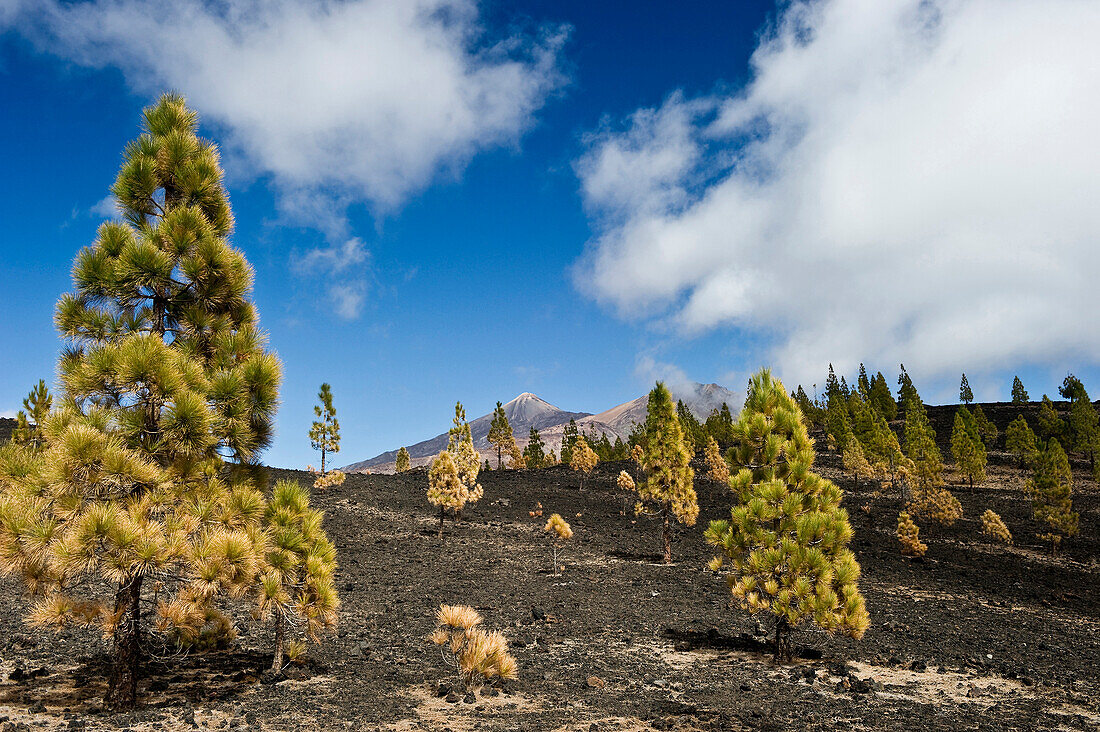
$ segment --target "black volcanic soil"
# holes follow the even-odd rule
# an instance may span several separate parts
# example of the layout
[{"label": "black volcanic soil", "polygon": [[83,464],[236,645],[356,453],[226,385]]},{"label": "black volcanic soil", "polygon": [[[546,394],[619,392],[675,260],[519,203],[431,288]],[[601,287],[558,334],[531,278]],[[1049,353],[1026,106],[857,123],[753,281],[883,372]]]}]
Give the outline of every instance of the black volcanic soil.
[{"label": "black volcanic soil", "polygon": [[[988,483],[974,489],[957,487],[966,517],[950,529],[921,527],[930,550],[921,562],[903,558],[893,535],[900,501],[842,477],[836,456],[822,455],[818,467],[845,488],[872,626],[860,642],[800,628],[795,637],[802,658],[787,667],[774,664],[758,636],[757,621],[729,605],[726,584],[703,567],[711,555],[700,539],[703,525],[728,511],[726,496],[700,481],[702,513],[699,525],[676,533],[674,566],[660,566],[658,526],[619,512],[623,502],[611,484],[622,465],[602,465],[583,489],[568,469],[483,473],[484,497],[457,526],[448,521],[443,545],[436,537],[436,518],[423,498],[427,475],[351,475],[345,485],[314,496],[339,551],[340,631],[310,651],[311,662],[276,683],[262,675],[271,636],[241,616],[242,635],[233,651],[153,662],[141,712],[111,717],[98,710],[104,675],[102,648],[86,631],[47,637],[27,629],[15,580],[0,580],[0,730],[51,729],[456,730],[762,730],[805,729],[988,730],[1095,729],[1100,725],[1100,492],[1079,474],[1074,497],[1082,529],[1056,561],[1037,540],[1020,471],[992,466]],[[520,679],[503,694],[450,703],[434,693],[447,674],[436,650],[423,642],[439,602],[472,604],[508,636],[520,666]],[[562,577],[553,577],[541,520],[528,516],[537,503],[566,517],[575,530]],[[978,516],[989,506],[1000,513],[1018,540],[1015,547],[992,546],[980,538]],[[274,471],[277,476],[308,480],[307,473]]]}]

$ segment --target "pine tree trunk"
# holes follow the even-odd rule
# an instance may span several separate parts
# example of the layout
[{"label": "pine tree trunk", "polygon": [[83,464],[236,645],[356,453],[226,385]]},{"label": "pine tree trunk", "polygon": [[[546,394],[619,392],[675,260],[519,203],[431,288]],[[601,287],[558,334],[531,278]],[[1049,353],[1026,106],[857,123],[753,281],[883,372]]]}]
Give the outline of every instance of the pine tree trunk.
[{"label": "pine tree trunk", "polygon": [[441,504],[440,508],[439,519],[439,537],[442,542],[443,537],[444,525],[444,508]]},{"label": "pine tree trunk", "polygon": [[501,446],[498,446],[498,469],[499,471],[502,467],[502,450]]},{"label": "pine tree trunk", "polygon": [[134,709],[137,702],[137,687],[140,669],[142,636],[141,631],[141,613],[140,602],[143,577],[138,576],[120,586],[116,594],[115,612],[120,615],[114,630],[112,667],[104,703],[107,708],[113,711]]},{"label": "pine tree trunk", "polygon": [[671,531],[669,510],[666,506],[663,510],[663,537],[664,563],[667,565],[672,563],[671,546]]},{"label": "pine tree trunk", "polygon": [[777,621],[775,628],[775,634],[774,657],[777,662],[790,662],[793,657],[790,634],[791,636],[790,627],[786,616],[781,616]]},{"label": "pine tree trunk", "polygon": [[278,673],[282,670],[284,651],[284,620],[281,610],[276,610],[275,615],[275,641],[273,657],[271,668],[272,672]]},{"label": "pine tree trunk", "polygon": [[325,463],[326,451],[322,447],[321,454],[321,476],[325,475]]}]

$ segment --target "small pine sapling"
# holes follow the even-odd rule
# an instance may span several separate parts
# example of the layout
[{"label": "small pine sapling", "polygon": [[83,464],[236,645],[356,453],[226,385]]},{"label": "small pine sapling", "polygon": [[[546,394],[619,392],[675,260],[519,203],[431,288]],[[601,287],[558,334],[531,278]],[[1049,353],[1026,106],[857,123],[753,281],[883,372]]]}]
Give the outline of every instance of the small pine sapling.
[{"label": "small pine sapling", "polygon": [[1011,392],[1012,402],[1014,404],[1025,404],[1029,402],[1029,396],[1022,382],[1018,376],[1014,376]]},{"label": "small pine sapling", "polygon": [[570,467],[581,475],[581,486],[583,490],[588,475],[596,466],[599,460],[598,456],[583,436],[578,436],[575,441],[571,449],[570,463]]},{"label": "small pine sapling", "polygon": [[569,524],[562,518],[560,514],[555,513],[550,516],[542,531],[549,534],[551,538],[553,567],[553,576],[560,576],[562,568],[559,564],[558,557],[561,546],[573,537],[573,532]]},{"label": "small pine sapling", "polygon": [[395,472],[400,473],[408,471],[411,466],[411,460],[410,455],[406,447],[402,446],[397,453],[395,461]]},{"label": "small pine sapling", "polygon": [[864,599],[857,586],[860,569],[853,553],[846,547],[854,535],[846,512],[840,505],[842,494],[837,485],[813,472],[814,446],[798,406],[766,368],[752,377],[745,406],[735,427],[737,448],[732,462],[738,470],[729,483],[739,502],[731,508],[731,519],[711,522],[703,537],[708,544],[722,551],[708,566],[716,571],[729,564],[727,581],[735,598],[752,613],[767,612],[775,615],[775,657],[781,660],[791,658],[790,630],[808,620],[828,631],[861,638],[870,624]]},{"label": "small pine sapling", "polygon": [[18,411],[16,419],[17,425],[12,434],[12,441],[18,444],[26,446],[35,451],[39,450],[44,444],[43,426],[51,411],[53,399],[44,380],[40,380],[23,401],[24,410]]},{"label": "small pine sapling", "polygon": [[483,619],[473,607],[441,605],[436,615],[436,629],[427,639],[439,648],[445,662],[456,673],[462,682],[464,690],[469,691],[477,679],[490,683],[500,683],[517,678],[517,665],[514,657],[510,654],[506,638],[498,631],[485,631],[481,626]]},{"label": "small pine sapling", "polygon": [[960,386],[960,402],[968,405],[972,403],[974,399],[973,393],[969,385],[965,372],[962,375]]},{"label": "small pine sapling", "polygon": [[288,646],[287,630],[302,623],[309,638],[316,642],[323,631],[336,624],[339,601],[334,582],[336,563],[336,550],[322,528],[322,513],[309,507],[309,492],[296,482],[284,480],[276,483],[264,517],[264,561],[258,583],[258,614],[264,620],[273,619],[275,630],[274,650],[271,671],[281,671]]},{"label": "small pine sapling", "polygon": [[898,519],[898,524],[896,534],[901,545],[901,551],[903,555],[913,557],[922,557],[926,552],[928,546],[919,540],[919,528],[907,512],[900,512]]},{"label": "small pine sapling", "polygon": [[705,462],[707,469],[707,478],[711,481],[727,485],[730,477],[729,467],[721,453],[716,440],[711,436],[707,441],[705,451]]},{"label": "small pine sapling", "polygon": [[1013,539],[1010,531],[999,515],[990,509],[986,509],[981,517],[982,529],[982,534],[995,542],[1008,545],[1012,545]]},{"label": "small pine sapling", "polygon": [[1062,420],[1052,400],[1044,393],[1036,421],[1036,430],[1039,437],[1044,441],[1054,438],[1060,438],[1065,430],[1065,424]]},{"label": "small pine sapling", "polygon": [[1049,531],[1039,535],[1040,539],[1051,542],[1052,552],[1056,554],[1063,538],[1074,536],[1078,532],[1079,515],[1072,510],[1072,477],[1067,457],[1059,442],[1052,438],[1036,462],[1032,477],[1028,482],[1028,489],[1032,496],[1034,519],[1048,527]]},{"label": "small pine sapling", "polygon": [[999,434],[997,427],[986,417],[980,405],[974,407],[973,418],[980,438],[982,442],[987,449],[993,449]]},{"label": "small pine sapling", "polygon": [[616,481],[617,486],[622,492],[620,514],[625,515],[629,503],[634,500],[633,494],[636,494],[636,484],[632,476],[625,470],[621,470]]},{"label": "small pine sapling", "polygon": [[860,480],[872,480],[876,473],[866,458],[865,454],[859,442],[853,435],[848,438],[847,443],[842,451],[842,463],[845,470],[853,474],[858,487]]},{"label": "small pine sapling", "polygon": [[346,480],[346,474],[339,470],[334,469],[325,474],[321,474],[314,480],[313,487],[319,490],[324,490],[330,487],[342,485]]},{"label": "small pine sapling", "polygon": [[974,486],[975,482],[982,482],[985,478],[986,453],[984,445],[978,436],[976,424],[973,424],[973,417],[966,408],[962,407],[956,412],[951,440],[952,455],[960,472],[968,477],[970,486]]},{"label": "small pine sapling", "polygon": [[483,491],[481,485],[476,483],[472,489],[463,477],[463,473],[454,456],[449,450],[442,450],[432,464],[429,471],[429,488],[426,495],[431,504],[439,507],[439,538],[443,539],[443,523],[446,510],[450,510],[456,518],[467,502],[475,502],[481,498]]}]

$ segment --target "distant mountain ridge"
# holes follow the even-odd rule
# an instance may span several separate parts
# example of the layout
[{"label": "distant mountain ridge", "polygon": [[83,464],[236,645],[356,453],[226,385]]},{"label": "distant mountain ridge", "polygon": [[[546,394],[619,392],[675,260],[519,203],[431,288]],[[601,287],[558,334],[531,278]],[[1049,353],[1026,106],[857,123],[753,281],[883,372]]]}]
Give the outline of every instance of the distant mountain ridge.
[{"label": "distant mountain ridge", "polygon": [[[564,430],[570,419],[576,420],[578,428],[585,433],[607,434],[612,441],[619,436],[625,441],[634,423],[644,423],[647,414],[648,394],[618,405],[597,414],[565,411],[526,391],[503,406],[518,445],[525,446],[531,427],[539,431],[546,449],[559,451]],[[690,382],[685,384],[668,384],[674,400],[683,402],[698,419],[704,420],[725,402],[736,416],[744,397],[719,385]],[[432,438],[407,446],[413,467],[429,463],[448,444],[448,434],[445,432]],[[393,470],[399,447],[369,459],[350,464],[341,469],[347,472],[388,472]],[[485,458],[494,455],[491,464],[495,465],[495,450],[487,439],[493,415],[487,414],[469,422],[474,445]]]}]

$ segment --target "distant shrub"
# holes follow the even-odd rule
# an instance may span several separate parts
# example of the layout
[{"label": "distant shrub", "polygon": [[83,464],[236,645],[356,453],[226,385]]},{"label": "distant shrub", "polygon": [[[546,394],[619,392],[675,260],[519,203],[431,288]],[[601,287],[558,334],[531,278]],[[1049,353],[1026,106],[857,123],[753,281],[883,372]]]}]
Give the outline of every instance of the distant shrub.
[{"label": "distant shrub", "polygon": [[707,469],[707,478],[712,481],[727,485],[730,477],[730,473],[729,466],[722,455],[717,442],[713,437],[709,437],[706,444],[705,451],[705,462]]},{"label": "distant shrub", "polygon": [[596,466],[599,460],[598,456],[594,450],[589,446],[587,441],[583,436],[579,436],[573,444],[569,463],[571,468],[581,474],[583,486],[587,476]]},{"label": "distant shrub", "polygon": [[545,532],[551,535],[552,542],[553,562],[553,572],[554,576],[559,576],[561,572],[561,568],[558,561],[559,550],[564,543],[573,537],[573,532],[569,524],[562,518],[560,514],[554,513],[549,518],[543,530]]},{"label": "distant shrub", "polygon": [[963,514],[963,510],[960,502],[950,491],[942,487],[915,488],[906,506],[907,510],[914,515],[945,526],[952,526]]},{"label": "distant shrub", "polygon": [[898,524],[896,534],[901,544],[901,550],[903,555],[914,557],[920,557],[924,555],[928,546],[919,540],[919,528],[915,523],[907,512],[900,512],[898,519]]},{"label": "distant shrub", "polygon": [[1013,539],[1009,530],[999,515],[990,509],[986,509],[981,517],[982,527],[982,534],[996,542],[1008,545],[1013,544]]},{"label": "distant shrub", "polygon": [[617,487],[625,493],[621,498],[621,502],[620,513],[624,515],[630,502],[634,500],[632,495],[624,495],[627,494],[636,494],[636,484],[632,476],[625,470],[621,470],[616,481]]},{"label": "distant shrub", "polygon": [[1023,415],[1019,415],[1007,426],[1005,434],[1006,438],[1006,449],[1018,458],[1020,468],[1025,468],[1033,465],[1039,453],[1036,437]]},{"label": "distant shrub", "polygon": [[427,639],[439,648],[445,661],[459,676],[466,690],[479,678],[490,683],[517,679],[517,663],[509,652],[507,639],[498,631],[485,631],[480,626],[484,620],[474,608],[467,606],[441,605],[436,615],[436,629]]},{"label": "distant shrub", "polygon": [[398,451],[395,462],[395,472],[400,473],[408,471],[411,466],[411,460],[410,455],[406,447],[402,446]]},{"label": "distant shrub", "polygon": [[336,470],[332,470],[325,474],[321,475],[316,478],[313,485],[314,488],[321,490],[334,486],[342,485],[346,480],[346,476],[342,471]]},{"label": "distant shrub", "polygon": [[[483,494],[483,490],[479,483],[472,487],[464,479],[454,455],[448,450],[443,450],[433,462],[429,471],[429,487],[427,493],[428,502],[439,507],[439,537],[443,537],[443,523],[446,510],[450,510],[456,518],[467,502],[476,502]],[[478,475],[475,469],[474,476]]]}]

